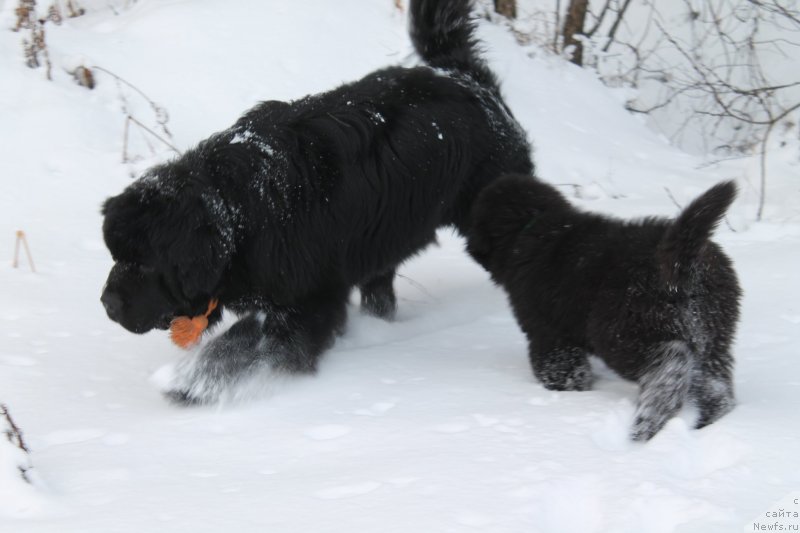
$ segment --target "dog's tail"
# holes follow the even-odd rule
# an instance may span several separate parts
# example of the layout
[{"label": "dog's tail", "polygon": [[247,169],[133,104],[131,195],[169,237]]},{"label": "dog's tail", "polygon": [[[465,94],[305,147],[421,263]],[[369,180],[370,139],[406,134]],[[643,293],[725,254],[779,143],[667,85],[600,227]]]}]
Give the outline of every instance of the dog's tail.
[{"label": "dog's tail", "polygon": [[410,13],[410,36],[416,51],[429,66],[450,70],[454,70],[468,74],[483,86],[496,90],[498,86],[497,79],[480,56],[478,52],[478,43],[474,35],[475,24],[471,16],[472,0],[411,0],[409,9]]},{"label": "dog's tail", "polygon": [[659,246],[659,260],[662,277],[669,286],[676,286],[687,276],[693,264],[736,196],[737,188],[732,181],[716,184],[684,209],[668,228]]}]

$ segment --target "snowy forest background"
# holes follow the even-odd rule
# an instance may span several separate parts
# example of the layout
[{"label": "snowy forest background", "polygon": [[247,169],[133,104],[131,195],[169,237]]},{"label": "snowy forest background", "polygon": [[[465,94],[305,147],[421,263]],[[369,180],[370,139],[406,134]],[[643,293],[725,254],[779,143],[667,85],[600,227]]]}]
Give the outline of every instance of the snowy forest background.
[{"label": "snowy forest background", "polygon": [[353,303],[348,331],[327,355],[318,376],[282,384],[279,390],[254,390],[246,402],[217,408],[179,409],[162,400],[152,378],[182,356],[161,331],[137,337],[108,322],[97,298],[111,261],[100,236],[99,205],[147,167],[170,158],[231,123],[260,99],[290,100],[328,89],[389,64],[416,64],[406,32],[405,0],[236,0],[0,0],[0,236],[6,235],[8,261],[0,273],[0,478],[0,531],[217,531],[224,525],[242,530],[327,531],[730,532],[769,524],[800,528],[797,518],[800,385],[800,286],[796,274],[800,249],[800,4],[793,0],[486,0],[475,3],[486,57],[501,81],[508,103],[530,135],[540,177],[559,186],[578,206],[622,217],[669,215],[718,180],[735,179],[741,192],[716,238],[733,258],[746,293],[736,348],[738,409],[707,429],[692,432],[689,408],[648,445],[632,445],[626,438],[637,390],[597,364],[600,379],[591,393],[546,392],[530,374],[523,340],[502,294],[464,253],[462,240],[445,230],[438,246],[405,265],[398,282],[399,322],[390,325],[361,315]]}]

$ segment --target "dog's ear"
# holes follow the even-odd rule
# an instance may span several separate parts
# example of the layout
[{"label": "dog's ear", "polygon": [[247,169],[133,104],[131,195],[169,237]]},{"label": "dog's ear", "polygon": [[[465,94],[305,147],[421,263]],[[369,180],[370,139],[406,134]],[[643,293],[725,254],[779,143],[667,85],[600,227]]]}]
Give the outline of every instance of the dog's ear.
[{"label": "dog's ear", "polygon": [[152,250],[146,237],[150,221],[147,198],[142,195],[139,189],[130,187],[118,195],[107,199],[102,206],[101,213],[104,217],[102,230],[105,243],[115,261],[120,261],[132,263],[143,263],[146,258],[152,255]]},{"label": "dog's ear", "polygon": [[168,206],[162,216],[162,221],[158,228],[154,229],[153,241],[163,270],[180,289],[187,301],[205,300],[212,297],[229,263],[233,247],[232,225],[223,202],[216,192],[187,188],[181,192],[180,196]]}]

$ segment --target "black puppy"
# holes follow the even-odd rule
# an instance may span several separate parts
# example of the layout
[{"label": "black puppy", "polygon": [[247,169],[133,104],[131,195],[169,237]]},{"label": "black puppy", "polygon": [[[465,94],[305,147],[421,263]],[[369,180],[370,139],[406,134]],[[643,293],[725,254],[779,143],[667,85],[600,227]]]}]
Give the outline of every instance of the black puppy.
[{"label": "black puppy", "polygon": [[533,172],[526,135],[503,102],[496,79],[476,53],[469,0],[411,0],[411,39],[427,66],[385,69],[333,90],[291,102],[266,101],[245,114],[230,129],[217,133],[174,161],[152,169],[103,207],[105,241],[115,261],[101,299],[110,318],[136,334],[167,327],[175,316],[204,314],[212,298],[220,302],[208,319],[214,325],[224,307],[240,315],[240,320],[180,367],[168,387],[168,396],[187,403],[208,403],[231,391],[235,382],[259,368],[292,373],[315,371],[318,359],[344,325],[351,288],[360,287],[363,311],[391,319],[397,306],[392,283],[398,265],[433,242],[437,227],[452,225],[463,234],[469,226],[469,214],[476,195],[489,181],[506,172]]},{"label": "black puppy", "polygon": [[481,192],[473,210],[474,226],[468,240],[468,251],[507,292],[516,317],[529,342],[529,355],[534,373],[546,388],[556,390],[588,390],[593,380],[587,355],[595,354],[622,377],[639,382],[640,392],[631,438],[646,441],[658,432],[688,398],[700,408],[696,429],[712,423],[734,407],[731,346],[739,314],[740,289],[730,259],[708,238],[737,194],[733,182],[719,183],[693,202],[674,220],[651,218],[629,222],[576,210],[556,189],[529,176],[509,175],[495,181]]}]

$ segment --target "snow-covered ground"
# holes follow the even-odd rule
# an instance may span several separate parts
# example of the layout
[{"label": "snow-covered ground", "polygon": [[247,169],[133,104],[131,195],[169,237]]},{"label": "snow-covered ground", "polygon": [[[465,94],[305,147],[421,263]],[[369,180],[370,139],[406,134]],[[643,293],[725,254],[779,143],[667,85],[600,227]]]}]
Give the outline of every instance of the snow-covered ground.
[{"label": "snow-covered ground", "polygon": [[[752,519],[775,523],[764,512],[800,487],[800,283],[796,274],[800,257],[800,164],[789,150],[771,159],[766,221],[757,223],[757,161],[711,166],[672,148],[622,108],[623,97],[603,87],[592,75],[538,51],[518,46],[502,24],[481,23],[488,58],[501,79],[510,105],[531,136],[541,177],[558,184],[584,208],[625,216],[668,214],[718,180],[736,178],[742,192],[716,237],[734,259],[746,294],[736,348],[738,409],[703,431],[691,431],[692,413],[688,409],[645,446],[626,441],[637,389],[602,369],[594,392],[554,393],[535,383],[527,362],[525,344],[502,294],[463,252],[463,241],[445,231],[439,245],[403,267],[397,286],[401,300],[398,320],[394,325],[360,315],[354,303],[348,331],[325,357],[318,376],[282,383],[278,391],[260,391],[244,403],[216,408],[179,408],[166,403],[151,380],[154,373],[183,356],[162,331],[135,337],[107,319],[98,299],[111,260],[101,240],[99,205],[130,182],[130,170],[155,161],[139,138],[131,147],[149,158],[134,165],[121,164],[123,120],[117,84],[101,73],[94,92],[77,86],[63,69],[80,63],[102,66],[133,83],[169,112],[174,143],[183,150],[228,124],[259,99],[290,99],[326,89],[388,64],[411,61],[404,17],[390,1],[139,0],[116,16],[102,7],[47,31],[47,40],[54,63],[54,82],[21,64],[20,35],[9,31],[14,0],[0,0],[0,235],[9,261],[0,266],[0,401],[7,403],[31,450],[37,490],[19,484],[12,467],[0,469],[0,532],[164,532],[241,531],[623,533],[754,531]],[[9,266],[16,229],[25,229],[38,272]],[[127,96],[139,119],[153,125],[152,111],[130,90]],[[2,442],[0,464],[9,465],[10,452]],[[169,157],[156,140],[157,157]]]}]

